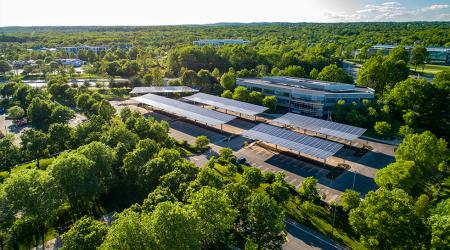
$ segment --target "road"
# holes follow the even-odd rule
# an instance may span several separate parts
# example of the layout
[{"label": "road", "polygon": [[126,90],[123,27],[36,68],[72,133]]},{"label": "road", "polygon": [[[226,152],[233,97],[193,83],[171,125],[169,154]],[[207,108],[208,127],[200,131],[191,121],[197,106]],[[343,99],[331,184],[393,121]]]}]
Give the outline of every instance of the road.
[{"label": "road", "polygon": [[346,249],[335,242],[329,239],[323,235],[308,228],[290,219],[285,219],[286,230],[288,234],[288,238],[287,242],[283,245],[283,249],[287,250],[310,249],[340,250]]}]

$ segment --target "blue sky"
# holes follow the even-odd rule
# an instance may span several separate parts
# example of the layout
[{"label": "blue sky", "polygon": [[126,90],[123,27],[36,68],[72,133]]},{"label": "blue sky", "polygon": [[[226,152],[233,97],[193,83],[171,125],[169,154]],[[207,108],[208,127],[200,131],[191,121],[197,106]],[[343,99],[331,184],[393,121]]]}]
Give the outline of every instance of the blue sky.
[{"label": "blue sky", "polygon": [[224,0],[220,1],[212,0],[79,0],[72,1],[63,0],[0,0],[0,26],[31,26],[54,25],[161,25],[184,24],[202,24],[222,22],[334,22],[379,21],[450,21],[450,0],[399,0],[395,1],[389,0],[382,1],[376,0]]}]

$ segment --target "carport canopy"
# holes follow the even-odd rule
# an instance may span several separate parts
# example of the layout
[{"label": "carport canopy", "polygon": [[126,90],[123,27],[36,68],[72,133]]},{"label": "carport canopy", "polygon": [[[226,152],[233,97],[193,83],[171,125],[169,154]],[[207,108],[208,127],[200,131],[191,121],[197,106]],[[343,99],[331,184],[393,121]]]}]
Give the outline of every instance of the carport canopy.
[{"label": "carport canopy", "polygon": [[132,94],[138,94],[157,93],[194,93],[200,91],[187,86],[151,86],[149,87],[136,87],[129,93]]},{"label": "carport canopy", "polygon": [[307,130],[319,133],[325,135],[343,139],[350,141],[354,140],[361,136],[367,129],[357,127],[335,122],[325,120],[291,113],[288,113],[272,121],[286,125],[301,129]]},{"label": "carport canopy", "polygon": [[147,94],[142,96],[131,98],[131,99],[136,101],[150,106],[156,109],[159,109],[165,112],[169,113],[198,122],[213,126],[217,125],[221,125],[226,123],[236,118],[235,116],[230,115],[215,111],[207,109],[194,105],[183,102],[177,100],[164,97],[152,94]]},{"label": "carport canopy", "polygon": [[325,160],[334,154],[343,147],[343,144],[333,142],[305,135],[287,129],[265,124],[260,124],[244,132],[241,135],[248,138],[283,147],[296,152],[301,153],[321,159]]},{"label": "carport canopy", "polygon": [[196,94],[189,96],[183,98],[191,101],[227,110],[233,111],[238,113],[247,115],[254,116],[267,110],[269,108],[261,106],[248,103],[234,100],[217,96],[207,94],[203,93],[196,93]]}]

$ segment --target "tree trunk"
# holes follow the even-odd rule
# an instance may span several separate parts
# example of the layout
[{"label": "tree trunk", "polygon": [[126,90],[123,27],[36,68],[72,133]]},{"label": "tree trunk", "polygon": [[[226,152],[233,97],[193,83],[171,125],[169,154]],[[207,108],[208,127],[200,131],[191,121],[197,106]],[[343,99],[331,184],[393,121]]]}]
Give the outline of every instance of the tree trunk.
[{"label": "tree trunk", "polygon": [[37,158],[37,168],[40,169],[40,160],[41,159]]},{"label": "tree trunk", "polygon": [[43,225],[42,229],[41,233],[43,234],[41,234],[42,240],[42,250],[45,250],[45,229]]},{"label": "tree trunk", "polygon": [[35,240],[35,246],[37,250],[38,248],[38,244],[39,246],[38,240],[39,236],[37,235],[34,236]]}]

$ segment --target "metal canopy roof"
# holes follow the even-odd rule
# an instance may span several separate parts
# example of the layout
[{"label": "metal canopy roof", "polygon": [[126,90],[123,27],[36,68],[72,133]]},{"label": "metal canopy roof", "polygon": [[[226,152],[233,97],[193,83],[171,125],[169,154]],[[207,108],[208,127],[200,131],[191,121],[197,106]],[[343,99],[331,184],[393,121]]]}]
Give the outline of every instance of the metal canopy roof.
[{"label": "metal canopy roof", "polygon": [[361,128],[348,125],[325,120],[310,117],[291,113],[288,113],[272,121],[284,124],[298,128],[312,131],[326,135],[344,139],[352,141],[356,139],[362,135],[366,130],[366,129]]},{"label": "metal canopy roof", "polygon": [[199,90],[191,88],[192,87],[186,86],[153,86],[149,87],[136,87],[129,93],[132,94],[138,94],[157,93],[189,93],[198,92]]},{"label": "metal canopy roof", "polygon": [[216,96],[203,93],[198,93],[191,96],[184,97],[185,99],[196,102],[216,107],[221,108],[232,111],[242,114],[250,115],[254,116],[267,110],[268,108],[261,106],[243,102],[230,99]]},{"label": "metal canopy roof", "polygon": [[333,142],[305,135],[289,130],[265,124],[260,124],[249,130],[245,131],[240,135],[255,140],[259,140],[287,148],[291,150],[309,155],[321,159],[326,159],[334,154],[344,146],[338,143]]},{"label": "metal canopy roof", "polygon": [[211,110],[199,107],[195,105],[190,104],[176,100],[152,94],[147,94],[142,96],[131,98],[132,99],[139,102],[178,116],[187,118],[188,119],[204,123],[212,126],[226,123],[236,118],[235,116],[225,114]]}]

